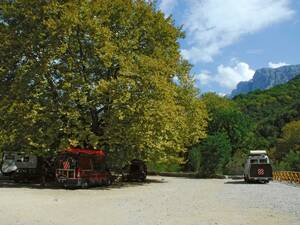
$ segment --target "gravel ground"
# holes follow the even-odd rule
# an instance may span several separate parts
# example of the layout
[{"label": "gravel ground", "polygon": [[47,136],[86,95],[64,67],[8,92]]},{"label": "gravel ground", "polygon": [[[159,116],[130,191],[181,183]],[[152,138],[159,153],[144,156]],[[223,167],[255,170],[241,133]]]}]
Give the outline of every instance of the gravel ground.
[{"label": "gravel ground", "polygon": [[161,177],[149,177],[145,184],[134,183],[126,184],[116,184],[108,188],[93,188],[85,190],[67,190],[52,188],[41,189],[36,186],[25,186],[9,184],[0,181],[0,225],[7,225],[160,225],[281,225],[300,225],[300,187],[274,182],[267,184],[246,184],[240,180],[202,179],[196,179]]}]

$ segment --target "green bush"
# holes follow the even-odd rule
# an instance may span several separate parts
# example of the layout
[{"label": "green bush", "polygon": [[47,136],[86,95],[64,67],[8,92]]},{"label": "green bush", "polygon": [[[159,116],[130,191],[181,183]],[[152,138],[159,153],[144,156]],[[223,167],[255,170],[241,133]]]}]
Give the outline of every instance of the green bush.
[{"label": "green bush", "polygon": [[279,170],[297,171],[300,171],[300,152],[296,152],[292,150],[291,150],[284,158],[279,164],[277,168]]},{"label": "green bush", "polygon": [[199,160],[198,173],[200,177],[212,177],[218,174],[223,174],[223,172],[227,163],[228,163],[230,159],[231,149],[232,151],[230,141],[227,135],[223,133],[216,133],[213,135],[208,136],[204,142],[199,146],[200,150],[200,156]]},{"label": "green bush", "polygon": [[237,151],[233,156],[230,161],[226,166],[224,173],[230,175],[239,175],[243,174],[244,166],[245,161],[247,157],[247,153],[246,153],[242,151]]}]

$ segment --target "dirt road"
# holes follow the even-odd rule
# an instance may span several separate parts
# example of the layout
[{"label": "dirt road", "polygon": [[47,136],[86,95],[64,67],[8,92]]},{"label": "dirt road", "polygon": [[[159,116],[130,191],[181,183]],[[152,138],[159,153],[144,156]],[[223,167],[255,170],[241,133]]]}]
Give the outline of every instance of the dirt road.
[{"label": "dirt road", "polygon": [[94,188],[86,190],[67,190],[51,188],[40,189],[34,186],[16,186],[0,182],[0,225],[7,225],[160,225],[281,225],[300,225],[300,187],[273,182],[269,184],[246,184],[240,180],[194,179],[158,177],[150,177],[148,183],[141,185],[137,183],[129,184],[120,184],[107,188]]}]

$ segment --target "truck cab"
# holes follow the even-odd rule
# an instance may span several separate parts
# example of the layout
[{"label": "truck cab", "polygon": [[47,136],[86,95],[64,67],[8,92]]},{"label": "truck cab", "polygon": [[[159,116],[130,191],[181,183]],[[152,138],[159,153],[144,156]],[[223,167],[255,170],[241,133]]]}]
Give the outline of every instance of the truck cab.
[{"label": "truck cab", "polygon": [[258,182],[267,183],[271,180],[272,180],[272,166],[271,166],[269,158],[266,151],[264,150],[251,150],[249,154],[245,164],[244,173],[244,181],[248,183],[256,181]]},{"label": "truck cab", "polygon": [[79,187],[86,188],[90,186],[105,185],[110,185],[112,181],[112,177],[110,171],[107,169],[105,161],[105,152],[101,150],[70,149],[66,149],[58,156],[56,166],[56,178],[59,184],[60,184],[66,188],[72,188]]}]

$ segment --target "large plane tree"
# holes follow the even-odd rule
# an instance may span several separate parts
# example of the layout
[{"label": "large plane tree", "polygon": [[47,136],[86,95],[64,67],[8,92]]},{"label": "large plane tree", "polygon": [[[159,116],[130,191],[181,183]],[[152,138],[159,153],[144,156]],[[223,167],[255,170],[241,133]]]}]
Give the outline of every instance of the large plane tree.
[{"label": "large plane tree", "polygon": [[167,18],[150,2],[139,0],[68,0],[15,0],[2,0],[0,10],[0,145],[2,149],[18,149],[34,151],[41,153],[54,152],[69,146],[87,146],[95,148],[103,145],[117,159],[127,159],[138,157],[153,161],[180,160],[181,153],[187,147],[197,142],[205,136],[207,114],[204,106],[198,98],[189,75],[190,65],[180,57],[178,40],[183,37],[182,30],[175,26],[171,18]]}]

